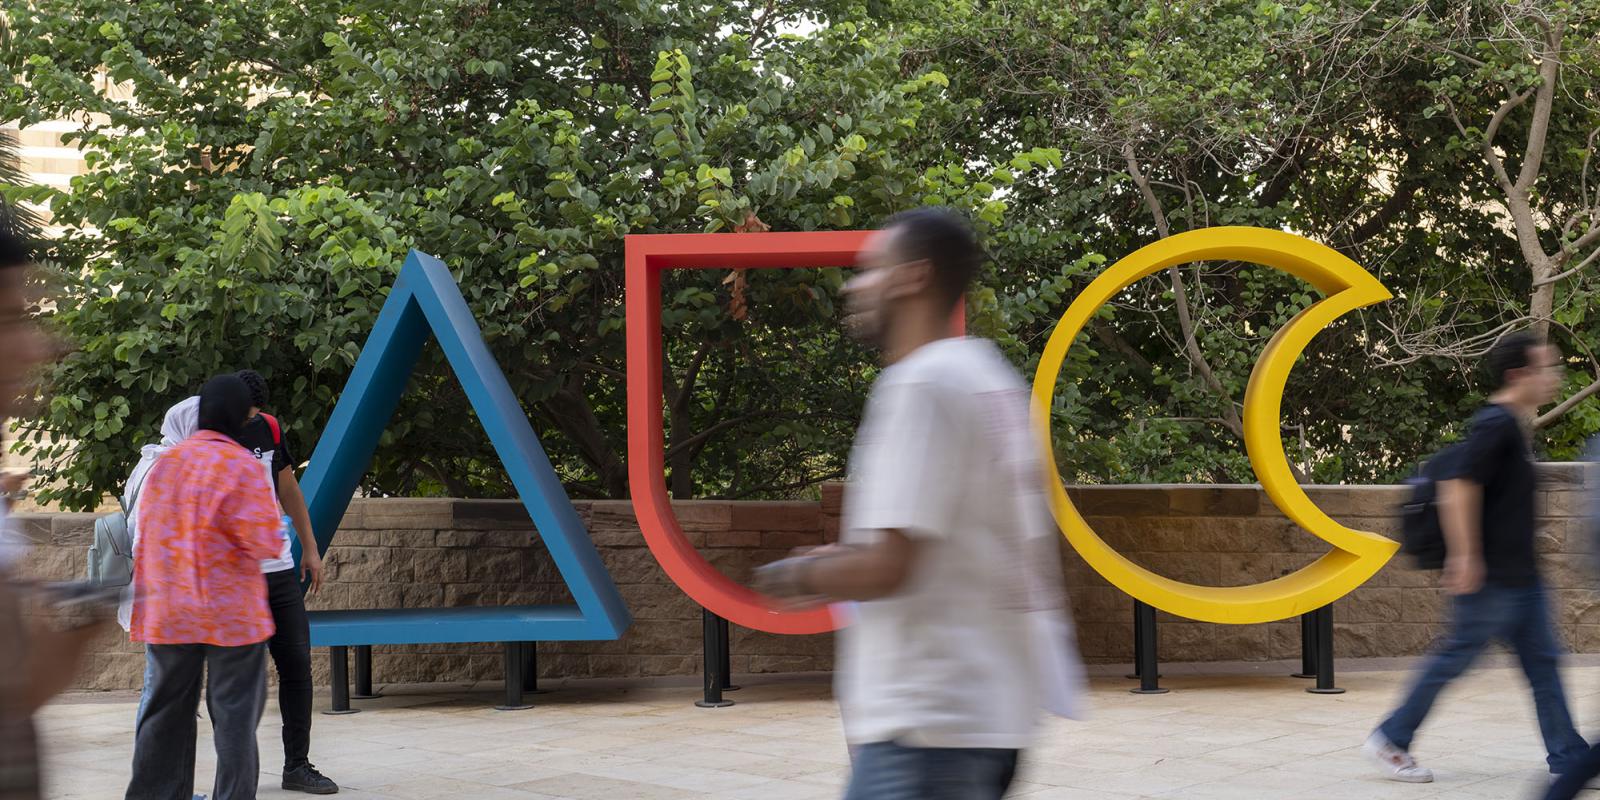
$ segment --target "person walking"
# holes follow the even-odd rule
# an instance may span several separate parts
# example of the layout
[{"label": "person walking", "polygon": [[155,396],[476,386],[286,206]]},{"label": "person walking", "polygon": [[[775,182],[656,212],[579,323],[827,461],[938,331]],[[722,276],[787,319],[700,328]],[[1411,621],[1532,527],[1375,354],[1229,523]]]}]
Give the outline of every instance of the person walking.
[{"label": "person walking", "polygon": [[1014,780],[1020,752],[1030,744],[1042,709],[1075,716],[1082,694],[1082,666],[1076,661],[1060,571],[1059,535],[1047,517],[1036,433],[1030,428],[1027,385],[989,340],[949,337],[950,319],[983,259],[967,221],[946,210],[926,208],[897,215],[869,239],[846,293],[851,332],[880,349],[884,368],[873,385],[852,453],[839,544],[802,553],[758,570],[757,588],[795,603],[853,601],[853,622],[839,631],[840,666],[835,683],[853,764],[846,800],[999,800]]},{"label": "person walking", "polygon": [[[12,571],[25,555],[26,541],[9,530],[7,498],[0,496],[0,800],[37,800],[42,796],[43,777],[33,719],[35,712],[72,682],[93,638],[101,629],[101,620],[91,619],[57,629],[24,622],[25,586]],[[26,246],[0,224],[0,423],[22,411],[23,398],[31,396],[37,368],[51,360],[52,348],[32,319],[26,286],[33,262]],[[4,222],[5,206],[0,203],[0,223]]]},{"label": "person walking", "polygon": [[[262,562],[275,629],[267,648],[277,671],[284,757],[281,788],[312,794],[333,794],[339,791],[337,783],[322,774],[309,760],[313,699],[309,626],[304,599],[307,585],[311,593],[320,589],[324,570],[305,500],[293,470],[296,462],[287,442],[287,431],[277,418],[263,411],[270,398],[269,387],[261,374],[249,369],[236,373],[251,393],[250,415],[238,439],[269,473],[279,505],[286,516],[280,553]],[[296,571],[292,548],[295,535],[301,544],[301,568]]]},{"label": "person walking", "polygon": [[[1571,800],[1600,776],[1600,742],[1589,749],[1574,767],[1556,778],[1548,788],[1543,800]],[[1600,569],[1600,491],[1591,490],[1589,497],[1589,505],[1586,522],[1586,537],[1592,568]],[[1585,486],[1600,486],[1593,480],[1596,470],[1600,470],[1600,434],[1589,438],[1584,456]]]},{"label": "person walking", "polygon": [[274,630],[259,562],[280,552],[279,514],[259,465],[236,440],[250,412],[250,391],[236,375],[212,378],[200,389],[197,432],[157,459],[143,485],[137,510],[139,538],[135,551],[132,639],[146,643],[152,671],[139,717],[127,800],[176,800],[193,796],[198,703],[203,682],[218,758],[212,800],[248,800],[257,796],[259,761],[255,735],[265,700],[265,643]]},{"label": "person walking", "polygon": [[1539,408],[1552,400],[1561,383],[1559,355],[1555,347],[1528,332],[1507,334],[1488,353],[1484,362],[1495,387],[1488,404],[1474,416],[1465,442],[1455,450],[1438,486],[1438,512],[1446,543],[1446,559],[1440,583],[1452,596],[1450,628],[1415,676],[1400,706],[1372,732],[1362,749],[1391,780],[1421,783],[1433,781],[1433,772],[1419,764],[1410,751],[1416,733],[1443,689],[1465,671],[1492,640],[1501,639],[1514,650],[1531,687],[1550,772],[1559,775],[1574,771],[1589,747],[1574,728],[1558,669],[1561,649],[1538,568],[1534,548],[1536,474],[1527,427]]}]

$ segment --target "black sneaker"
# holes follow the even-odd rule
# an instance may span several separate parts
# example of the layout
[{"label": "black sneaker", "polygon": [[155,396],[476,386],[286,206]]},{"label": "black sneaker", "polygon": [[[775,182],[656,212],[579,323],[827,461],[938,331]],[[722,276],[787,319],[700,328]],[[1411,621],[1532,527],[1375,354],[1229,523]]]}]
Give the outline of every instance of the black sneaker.
[{"label": "black sneaker", "polygon": [[325,795],[338,793],[339,787],[335,782],[323,775],[313,766],[308,763],[300,767],[285,771],[282,777],[282,789],[290,791],[297,791],[310,794]]}]

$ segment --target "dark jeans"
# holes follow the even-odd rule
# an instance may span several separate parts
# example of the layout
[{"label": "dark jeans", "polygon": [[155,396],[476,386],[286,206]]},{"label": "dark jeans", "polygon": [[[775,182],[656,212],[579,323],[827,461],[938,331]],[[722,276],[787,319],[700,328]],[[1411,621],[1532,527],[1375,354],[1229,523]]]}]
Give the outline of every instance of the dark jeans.
[{"label": "dark jeans", "polygon": [[1424,664],[1400,707],[1378,728],[1395,746],[1408,750],[1417,731],[1442,689],[1463,673],[1492,640],[1501,639],[1513,649],[1530,684],[1551,772],[1559,774],[1574,769],[1589,747],[1574,729],[1558,670],[1561,649],[1551,622],[1546,594],[1542,586],[1510,587],[1488,585],[1475,594],[1455,597],[1450,630]]},{"label": "dark jeans", "polygon": [[196,715],[203,681],[208,709],[212,721],[218,762],[212,800],[254,800],[260,776],[256,732],[265,702],[265,647],[261,644],[233,647],[195,645],[147,645],[147,662],[152,679],[146,688],[147,699],[137,721],[132,773],[125,800],[189,800],[193,796],[197,730]]},{"label": "dark jeans", "polygon": [[1545,796],[1545,800],[1571,800],[1584,789],[1587,782],[1600,775],[1600,745],[1596,745],[1588,751],[1578,763],[1555,780]]},{"label": "dark jeans", "polygon": [[852,775],[844,800],[1001,800],[1012,782],[1017,768],[1019,751],[1006,749],[927,748],[907,747],[891,742],[862,745],[852,754]]},{"label": "dark jeans", "polygon": [[275,633],[267,643],[279,678],[279,707],[283,723],[282,737],[286,772],[307,764],[312,720],[313,693],[308,619],[305,607],[302,588],[295,569],[266,574],[269,603],[275,624]]}]

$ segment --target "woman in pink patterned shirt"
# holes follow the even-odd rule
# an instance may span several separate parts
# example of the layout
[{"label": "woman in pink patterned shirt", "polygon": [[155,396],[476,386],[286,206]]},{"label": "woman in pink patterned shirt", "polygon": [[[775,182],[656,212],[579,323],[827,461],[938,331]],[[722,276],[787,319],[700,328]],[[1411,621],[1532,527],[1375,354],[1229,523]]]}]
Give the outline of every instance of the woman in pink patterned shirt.
[{"label": "woman in pink patterned shirt", "polygon": [[275,555],[280,547],[279,518],[270,486],[253,456],[234,440],[250,412],[250,393],[238,376],[226,375],[210,379],[200,391],[199,431],[161,456],[146,478],[136,514],[140,534],[135,553],[132,639],[146,643],[153,676],[146,703],[137,721],[135,755],[127,800],[174,800],[193,796],[197,708],[203,675],[218,757],[213,800],[242,800],[257,797],[258,757],[255,733],[265,702],[265,643],[274,630],[259,560]]}]

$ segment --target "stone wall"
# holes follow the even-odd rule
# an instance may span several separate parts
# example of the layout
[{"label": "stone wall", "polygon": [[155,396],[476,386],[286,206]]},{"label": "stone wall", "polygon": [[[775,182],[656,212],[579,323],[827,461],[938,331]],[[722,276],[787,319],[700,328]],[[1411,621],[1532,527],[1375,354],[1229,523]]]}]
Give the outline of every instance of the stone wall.
[{"label": "stone wall", "polygon": [[[436,499],[385,499],[355,501],[327,558],[329,582],[312,608],[376,608],[571,602],[519,502]],[[1255,486],[1140,486],[1079,488],[1072,492],[1082,513],[1103,539],[1138,563],[1176,579],[1208,585],[1242,585],[1278,577],[1317,558],[1328,546],[1284,518]],[[700,668],[700,609],[669,581],[646,548],[627,501],[578,502],[578,509],[636,621],[616,642],[549,642],[538,645],[540,674],[553,677],[634,677],[696,674]],[[746,581],[753,566],[781,557],[791,549],[837,538],[839,487],[828,487],[821,503],[693,501],[674,504],[684,531],[714,565],[737,581]],[[1402,656],[1420,654],[1443,627],[1446,601],[1433,573],[1413,571],[1399,558],[1335,606],[1337,652],[1341,657]],[[1539,548],[1564,638],[1580,651],[1600,651],[1600,599],[1586,561],[1583,476],[1577,465],[1545,465],[1539,503]],[[1161,658],[1172,661],[1273,660],[1297,657],[1300,633],[1296,621],[1244,626],[1217,625],[1177,619],[1160,613]],[[1094,663],[1131,660],[1131,601],[1063,547],[1083,654]],[[499,677],[502,666],[497,647],[486,644],[375,647],[375,679],[381,682],[488,680]],[[21,571],[32,578],[65,579],[80,575],[94,515],[17,515],[18,530],[34,543]],[[777,636],[735,628],[732,652],[735,673],[820,671],[831,668],[831,636]],[[1318,505],[1347,526],[1397,537],[1395,508],[1405,490],[1394,487],[1316,487],[1309,492]],[[92,690],[137,687],[142,667],[142,654],[118,630],[99,641],[78,686]],[[318,680],[326,681],[326,658],[317,658]]]}]

